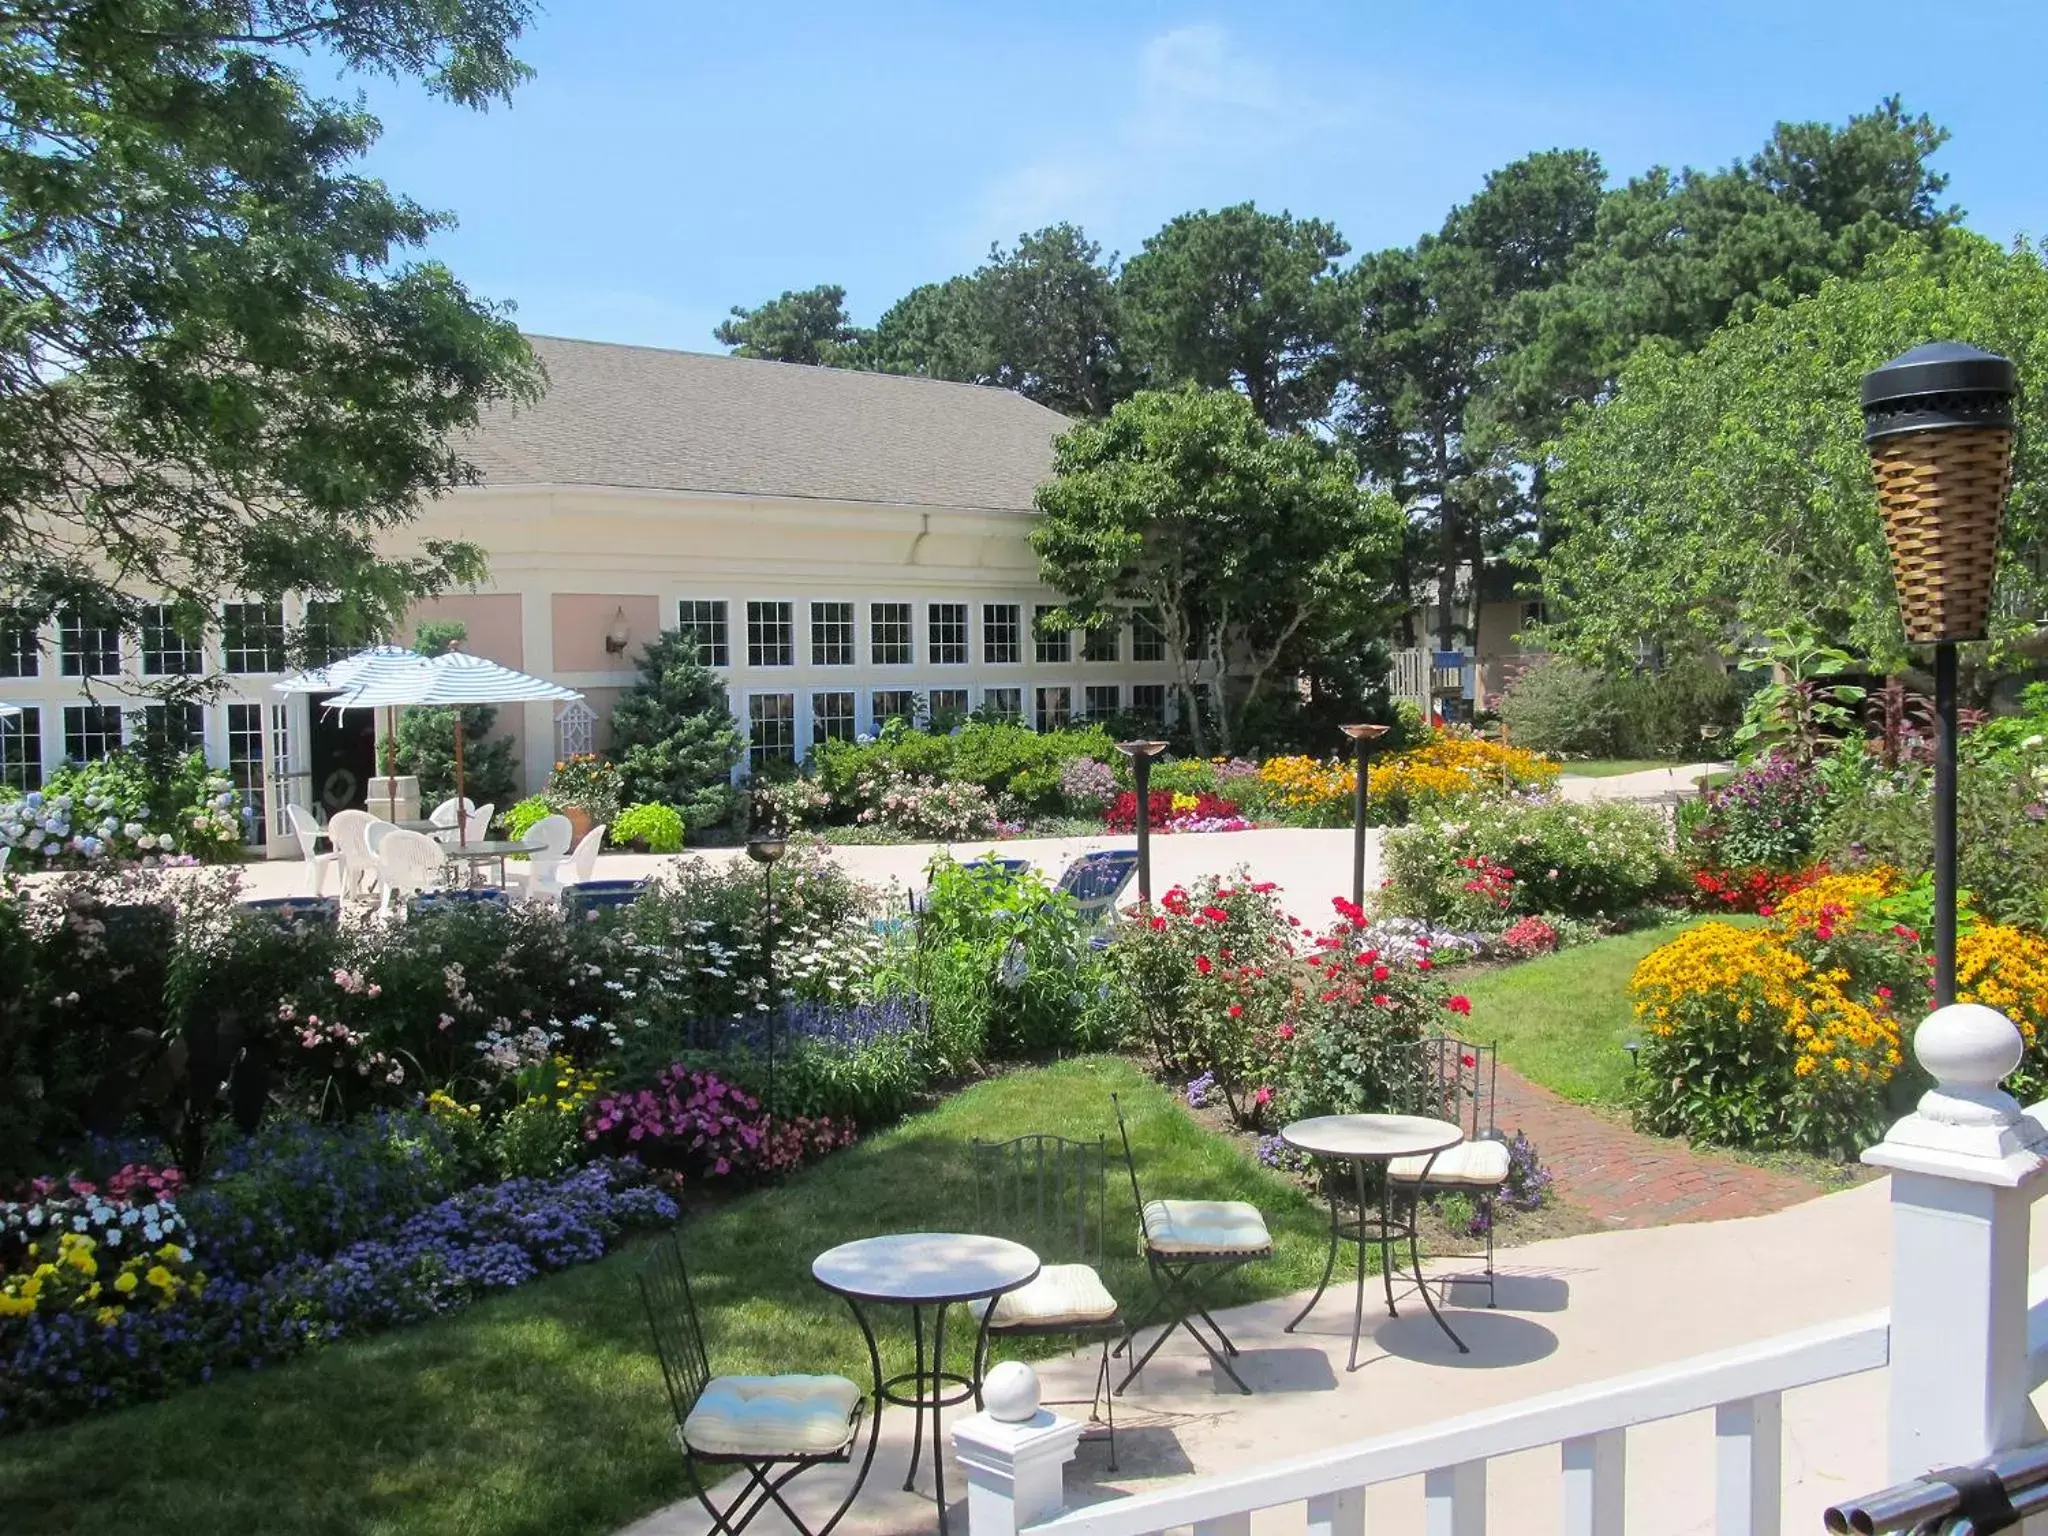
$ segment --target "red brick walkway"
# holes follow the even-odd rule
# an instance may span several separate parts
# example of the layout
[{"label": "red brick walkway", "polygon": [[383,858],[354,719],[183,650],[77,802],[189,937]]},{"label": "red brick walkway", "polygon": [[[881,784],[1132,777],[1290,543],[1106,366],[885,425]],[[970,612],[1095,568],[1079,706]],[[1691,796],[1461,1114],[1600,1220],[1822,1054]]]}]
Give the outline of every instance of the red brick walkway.
[{"label": "red brick walkway", "polygon": [[1614,1227],[1643,1227],[1761,1215],[1812,1198],[1823,1191],[1810,1181],[1690,1148],[1686,1143],[1641,1135],[1562,1098],[1502,1066],[1496,1084],[1496,1122],[1503,1133],[1525,1132],[1552,1180],[1559,1199]]}]

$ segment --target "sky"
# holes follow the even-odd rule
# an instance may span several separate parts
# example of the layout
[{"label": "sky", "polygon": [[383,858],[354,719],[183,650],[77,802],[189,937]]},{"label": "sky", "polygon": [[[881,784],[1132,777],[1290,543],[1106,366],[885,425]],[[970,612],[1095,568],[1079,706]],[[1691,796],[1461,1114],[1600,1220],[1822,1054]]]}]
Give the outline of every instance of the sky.
[{"label": "sky", "polygon": [[1477,189],[1488,171],[1538,148],[1591,147],[1617,183],[1653,165],[1718,167],[1755,151],[1778,120],[1841,120],[1895,92],[1954,133],[1936,160],[1972,228],[2002,240],[2048,227],[2047,7],[2034,0],[1815,3],[1739,0],[1463,0],[1181,5],[1152,0],[696,3],[686,0],[552,0],[518,49],[536,73],[509,104],[480,114],[434,99],[418,86],[308,72],[325,94],[362,95],[386,128],[365,169],[458,222],[430,246],[477,294],[512,303],[522,328],[541,333],[715,352],[712,329],[730,308],[827,281],[844,285],[854,319],[868,324],[912,287],[974,268],[995,241],[1068,219],[1108,250],[1129,254],[1175,213],[1242,202],[1333,221],[1356,253],[1411,242]]}]

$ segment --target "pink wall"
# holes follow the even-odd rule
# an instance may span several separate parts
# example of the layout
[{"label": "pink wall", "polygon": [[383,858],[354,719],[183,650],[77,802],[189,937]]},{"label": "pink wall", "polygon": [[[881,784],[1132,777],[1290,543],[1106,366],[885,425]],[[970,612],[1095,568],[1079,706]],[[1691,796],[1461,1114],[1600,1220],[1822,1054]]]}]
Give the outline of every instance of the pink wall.
[{"label": "pink wall", "polygon": [[625,691],[623,688],[589,688],[581,690],[585,696],[584,702],[598,717],[595,733],[594,746],[600,751],[607,750],[611,744],[611,712]]},{"label": "pink wall", "polygon": [[519,593],[451,594],[423,601],[412,610],[410,618],[414,631],[421,620],[458,620],[467,625],[468,635],[463,648],[470,653],[516,668],[524,669],[522,601]]},{"label": "pink wall", "polygon": [[[557,674],[615,671],[633,672],[636,658],[660,628],[660,604],[654,595],[555,593],[552,597],[553,668]],[[610,654],[605,649],[605,638],[622,613],[629,632],[628,646],[622,654]]]}]

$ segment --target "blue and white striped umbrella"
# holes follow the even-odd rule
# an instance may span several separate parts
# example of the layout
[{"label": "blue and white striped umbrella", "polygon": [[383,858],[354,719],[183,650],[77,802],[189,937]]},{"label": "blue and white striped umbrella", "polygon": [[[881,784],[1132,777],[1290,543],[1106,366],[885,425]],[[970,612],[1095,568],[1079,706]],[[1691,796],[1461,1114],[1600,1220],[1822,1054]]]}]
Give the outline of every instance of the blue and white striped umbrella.
[{"label": "blue and white striped umbrella", "polygon": [[290,694],[315,694],[345,691],[388,676],[416,671],[426,659],[417,652],[398,646],[378,645],[323,666],[299,672],[272,685],[274,690]]}]

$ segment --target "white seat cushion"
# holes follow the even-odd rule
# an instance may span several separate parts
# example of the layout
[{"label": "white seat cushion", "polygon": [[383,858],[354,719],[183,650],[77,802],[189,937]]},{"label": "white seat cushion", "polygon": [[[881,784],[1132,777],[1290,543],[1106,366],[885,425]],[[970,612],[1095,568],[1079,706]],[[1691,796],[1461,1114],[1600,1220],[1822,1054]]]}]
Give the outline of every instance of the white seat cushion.
[{"label": "white seat cushion", "polygon": [[[1119,1306],[1094,1269],[1084,1264],[1046,1265],[1031,1283],[997,1297],[991,1329],[999,1331],[1007,1328],[1094,1324],[1115,1318]],[[968,1303],[977,1321],[986,1313],[990,1302],[985,1298]]]},{"label": "white seat cushion", "polygon": [[853,1413],[863,1394],[851,1380],[835,1375],[781,1375],[777,1376],[723,1376],[712,1378],[685,1419],[682,1436],[693,1451],[708,1455],[781,1457],[831,1454],[844,1448],[854,1435]]},{"label": "white seat cushion", "polygon": [[1255,1254],[1269,1252],[1273,1243],[1263,1218],[1254,1206],[1241,1201],[1169,1200],[1149,1201],[1142,1210],[1142,1224],[1147,1247],[1160,1254]]},{"label": "white seat cushion", "polygon": [[1491,1139],[1476,1139],[1460,1143],[1437,1154],[1433,1162],[1425,1156],[1412,1156],[1393,1159],[1390,1164],[1391,1177],[1397,1182],[1425,1182],[1430,1185],[1477,1187],[1498,1186],[1506,1180],[1511,1163],[1506,1143]]}]

